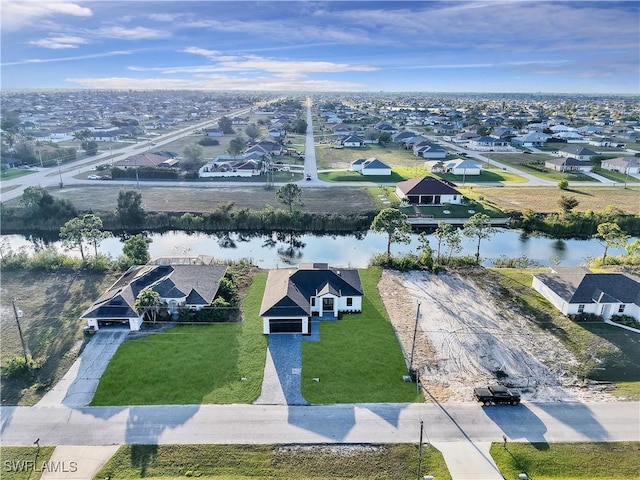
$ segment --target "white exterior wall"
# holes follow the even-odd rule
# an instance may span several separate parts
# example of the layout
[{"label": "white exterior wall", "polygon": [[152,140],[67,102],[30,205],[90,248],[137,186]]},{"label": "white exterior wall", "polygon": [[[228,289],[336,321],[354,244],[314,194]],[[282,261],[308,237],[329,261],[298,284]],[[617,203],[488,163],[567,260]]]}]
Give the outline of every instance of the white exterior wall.
[{"label": "white exterior wall", "polygon": [[465,168],[467,169],[461,168],[455,168],[452,173],[455,175],[480,175],[481,173],[481,169],[479,168]]},{"label": "white exterior wall", "polygon": [[[343,312],[362,312],[362,297],[360,296],[348,297],[344,297],[339,297],[336,302],[338,307],[338,311]],[[352,298],[352,306],[347,306],[347,298]]]},{"label": "white exterior wall", "polygon": [[532,288],[537,291],[550,302],[559,310],[566,315],[568,312],[568,304],[554,292],[549,288],[540,280],[534,276],[532,283]]},{"label": "white exterior wall", "polygon": [[249,170],[244,170],[221,172],[208,172],[201,169],[199,172],[199,177],[250,177],[254,175],[258,175],[260,173],[255,171]]},{"label": "white exterior wall", "polygon": [[364,176],[380,175],[384,176],[385,175],[389,176],[392,173],[391,168],[378,168],[380,169],[374,168],[364,168],[361,172]]},{"label": "white exterior wall", "polygon": [[364,146],[359,142],[344,142],[343,146],[344,145],[346,147],[359,147]]},{"label": "white exterior wall", "polygon": [[129,322],[130,330],[132,331],[136,331],[140,330],[141,327],[143,322],[142,318],[137,318],[133,319],[130,319]]},{"label": "white exterior wall", "polygon": [[351,171],[357,172],[362,171],[362,167],[363,167],[362,163],[358,163],[360,164],[350,164],[352,165],[350,167]]},{"label": "white exterior wall", "polygon": [[99,328],[98,321],[97,319],[87,319],[87,324],[89,327],[93,327],[96,330],[100,329]]}]

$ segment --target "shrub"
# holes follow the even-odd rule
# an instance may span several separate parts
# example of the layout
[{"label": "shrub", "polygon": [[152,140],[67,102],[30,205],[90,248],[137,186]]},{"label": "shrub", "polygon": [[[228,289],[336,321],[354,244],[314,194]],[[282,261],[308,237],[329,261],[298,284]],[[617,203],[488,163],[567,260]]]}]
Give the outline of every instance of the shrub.
[{"label": "shrub", "polygon": [[3,374],[10,378],[17,378],[31,375],[40,368],[39,363],[34,360],[29,354],[26,358],[23,356],[16,356],[8,361],[3,368]]},{"label": "shrub", "polygon": [[201,139],[197,142],[197,143],[202,146],[215,146],[219,145],[219,140],[209,137],[205,137]]},{"label": "shrub", "polygon": [[640,329],[640,322],[633,317],[627,315],[621,314],[623,315],[612,315],[610,319],[612,322],[638,329]]},{"label": "shrub", "polygon": [[558,188],[562,190],[568,190],[569,186],[569,184],[568,180],[564,179],[563,179],[558,182]]}]

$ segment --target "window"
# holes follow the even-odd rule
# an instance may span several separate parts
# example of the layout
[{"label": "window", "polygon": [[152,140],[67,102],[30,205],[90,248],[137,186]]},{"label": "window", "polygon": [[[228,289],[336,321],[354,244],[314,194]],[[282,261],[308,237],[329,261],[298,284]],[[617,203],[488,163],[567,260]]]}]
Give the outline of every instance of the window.
[{"label": "window", "polygon": [[350,307],[353,305],[353,298],[351,297],[347,297],[346,300],[346,304],[349,308]]},{"label": "window", "polygon": [[585,304],[584,306],[584,304],[580,304],[579,306],[578,304],[578,313],[580,314],[584,313]]},{"label": "window", "polygon": [[314,297],[312,297],[311,300],[311,306],[314,307],[315,307],[316,302],[316,298]]},{"label": "window", "polygon": [[625,309],[625,306],[627,305],[621,304],[618,309],[618,313],[624,313]]}]

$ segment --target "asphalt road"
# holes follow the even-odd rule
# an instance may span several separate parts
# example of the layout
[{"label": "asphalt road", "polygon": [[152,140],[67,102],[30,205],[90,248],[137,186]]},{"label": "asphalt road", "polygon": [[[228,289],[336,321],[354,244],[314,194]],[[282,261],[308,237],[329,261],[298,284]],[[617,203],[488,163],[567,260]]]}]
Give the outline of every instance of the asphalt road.
[{"label": "asphalt road", "polygon": [[541,442],[576,441],[640,441],[640,402],[602,403],[525,403],[516,407],[506,406],[483,407],[478,404],[357,404],[326,406],[208,405],[70,408],[66,407],[0,407],[2,422],[0,429],[2,445],[31,445],[37,437],[42,445],[175,444],[194,443],[255,444],[284,443],[401,443],[418,441],[420,420],[424,421],[425,431],[428,441],[450,442],[455,441],[470,441],[474,442],[501,441],[503,433],[511,441]]}]

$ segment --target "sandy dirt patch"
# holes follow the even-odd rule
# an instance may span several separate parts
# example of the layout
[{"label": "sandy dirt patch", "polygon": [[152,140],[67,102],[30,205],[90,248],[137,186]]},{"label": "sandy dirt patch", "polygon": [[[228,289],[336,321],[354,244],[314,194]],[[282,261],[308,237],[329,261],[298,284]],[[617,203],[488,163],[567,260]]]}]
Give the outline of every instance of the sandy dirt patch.
[{"label": "sandy dirt patch", "polygon": [[[598,386],[588,385],[569,372],[571,366],[575,366],[577,361],[573,354],[566,349],[559,340],[516,312],[502,306],[491,296],[491,285],[478,286],[473,279],[456,273],[443,273],[436,275],[425,272],[412,272],[402,273],[384,270],[378,288],[409,364],[413,352],[413,368],[419,372],[427,400],[450,401],[474,401],[473,388],[489,384],[500,383],[520,389],[524,400],[539,401],[615,401],[614,397]],[[420,306],[415,346],[413,342],[418,302]]]}]

